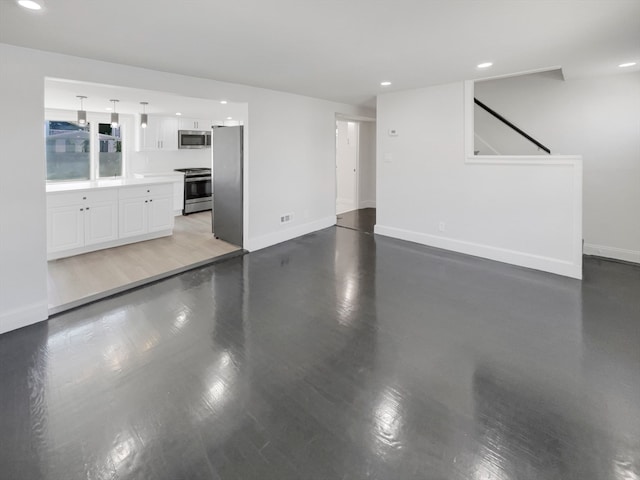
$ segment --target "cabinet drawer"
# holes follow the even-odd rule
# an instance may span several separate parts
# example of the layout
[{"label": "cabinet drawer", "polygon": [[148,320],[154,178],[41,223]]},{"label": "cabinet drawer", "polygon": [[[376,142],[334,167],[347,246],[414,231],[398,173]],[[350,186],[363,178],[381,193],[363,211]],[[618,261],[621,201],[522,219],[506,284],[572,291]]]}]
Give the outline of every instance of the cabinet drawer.
[{"label": "cabinet drawer", "polygon": [[117,189],[103,189],[81,190],[69,192],[59,192],[47,194],[47,206],[50,208],[77,205],[90,203],[116,201],[118,197]]},{"label": "cabinet drawer", "polygon": [[173,196],[173,184],[169,183],[170,184],[154,184],[137,186],[121,187],[119,193],[119,198],[122,199],[149,196],[166,196],[164,195]]}]

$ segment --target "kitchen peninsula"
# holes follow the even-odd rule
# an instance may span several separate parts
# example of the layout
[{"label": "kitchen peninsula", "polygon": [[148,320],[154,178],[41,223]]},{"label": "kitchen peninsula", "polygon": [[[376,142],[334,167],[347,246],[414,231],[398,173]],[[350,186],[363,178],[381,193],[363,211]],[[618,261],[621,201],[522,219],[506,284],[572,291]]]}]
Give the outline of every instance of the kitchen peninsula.
[{"label": "kitchen peninsula", "polygon": [[174,187],[171,179],[161,178],[132,178],[71,182],[48,183],[46,188],[47,196],[47,258],[51,260],[161,237],[172,235],[174,224]]}]

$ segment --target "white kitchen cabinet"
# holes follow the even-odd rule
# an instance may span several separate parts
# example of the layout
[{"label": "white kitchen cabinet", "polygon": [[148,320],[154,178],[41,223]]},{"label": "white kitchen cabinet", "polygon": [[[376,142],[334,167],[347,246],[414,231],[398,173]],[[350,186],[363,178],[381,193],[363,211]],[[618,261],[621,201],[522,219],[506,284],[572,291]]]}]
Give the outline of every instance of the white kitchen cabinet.
[{"label": "white kitchen cabinet", "polygon": [[136,151],[159,151],[157,150],[169,151],[178,150],[178,120],[174,117],[149,115],[146,129],[140,126],[139,116],[136,121],[136,140],[135,145]]},{"label": "white kitchen cabinet", "polygon": [[173,206],[173,196],[164,196],[162,197],[151,198],[147,207],[148,211],[148,231],[152,232],[165,230],[173,227],[174,223]]},{"label": "white kitchen cabinet", "polygon": [[199,130],[197,131],[210,130],[212,121],[210,121],[199,119],[185,118],[181,117],[179,121],[179,130]]},{"label": "white kitchen cabinet", "polygon": [[47,243],[49,252],[56,252],[83,247],[84,245],[84,209],[79,205],[51,207],[47,212]]},{"label": "white kitchen cabinet", "polygon": [[88,192],[84,191],[77,192],[65,192],[48,195],[47,226],[48,253],[52,253],[76,249],[95,244],[114,240],[118,238],[117,211],[117,191]]},{"label": "white kitchen cabinet", "polygon": [[142,235],[149,233],[172,229],[174,224],[173,207],[173,184],[163,184],[137,187],[120,188],[119,199],[119,234],[120,238]]},{"label": "white kitchen cabinet", "polygon": [[120,186],[54,191],[47,193],[47,255],[50,260],[139,241],[171,235],[174,224],[174,182],[127,185],[125,180]]},{"label": "white kitchen cabinet", "polygon": [[114,201],[96,203],[88,205],[85,209],[84,214],[84,245],[92,245],[112,241],[118,239],[117,203],[114,198]]},{"label": "white kitchen cabinet", "polygon": [[146,207],[144,198],[130,198],[119,200],[119,236],[122,238],[146,234],[148,230],[148,224]]}]

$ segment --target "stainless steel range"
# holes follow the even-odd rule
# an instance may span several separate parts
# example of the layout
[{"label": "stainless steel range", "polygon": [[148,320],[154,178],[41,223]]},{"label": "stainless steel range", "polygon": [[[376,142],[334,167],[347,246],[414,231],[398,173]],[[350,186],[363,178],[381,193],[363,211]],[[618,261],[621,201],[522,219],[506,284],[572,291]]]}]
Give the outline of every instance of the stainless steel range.
[{"label": "stainless steel range", "polygon": [[184,201],[183,215],[188,214],[212,209],[212,180],[210,168],[186,168],[184,169],[175,169],[175,171],[183,172],[185,176]]}]

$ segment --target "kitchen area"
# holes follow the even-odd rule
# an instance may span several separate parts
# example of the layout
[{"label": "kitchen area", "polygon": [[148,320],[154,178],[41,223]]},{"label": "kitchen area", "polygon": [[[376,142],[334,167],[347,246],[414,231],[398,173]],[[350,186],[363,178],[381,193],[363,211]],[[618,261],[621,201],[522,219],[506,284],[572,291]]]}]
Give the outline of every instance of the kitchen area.
[{"label": "kitchen area", "polygon": [[47,240],[49,311],[53,314],[233,255],[242,254],[243,232],[243,166],[247,105],[228,101],[176,96],[169,93],[52,79],[45,81],[45,130],[47,183]]}]

